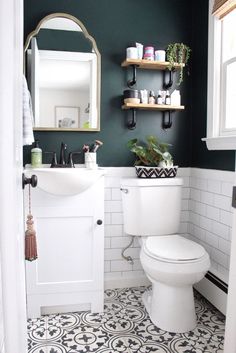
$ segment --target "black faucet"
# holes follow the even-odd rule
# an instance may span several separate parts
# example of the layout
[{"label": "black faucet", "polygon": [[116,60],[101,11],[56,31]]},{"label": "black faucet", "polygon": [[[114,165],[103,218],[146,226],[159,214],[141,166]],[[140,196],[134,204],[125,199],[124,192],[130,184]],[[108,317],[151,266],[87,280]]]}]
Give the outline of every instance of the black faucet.
[{"label": "black faucet", "polygon": [[66,152],[67,146],[66,144],[62,142],[61,144],[60,153],[59,164],[61,165],[65,165],[66,163]]},{"label": "black faucet", "polygon": [[82,152],[70,152],[68,158],[67,162],[66,159],[66,154],[67,144],[66,144],[62,142],[61,144],[60,153],[59,163],[57,163],[57,159],[56,152],[44,152],[47,154],[52,154],[52,160],[50,168],[74,168],[75,166],[73,160],[73,155],[79,154]]}]

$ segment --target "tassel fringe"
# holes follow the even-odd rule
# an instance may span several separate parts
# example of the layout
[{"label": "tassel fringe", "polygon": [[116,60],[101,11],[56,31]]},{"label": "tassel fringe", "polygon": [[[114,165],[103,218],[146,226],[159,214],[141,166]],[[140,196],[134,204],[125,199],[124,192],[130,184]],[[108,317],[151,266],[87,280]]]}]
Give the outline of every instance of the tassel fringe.
[{"label": "tassel fringe", "polygon": [[30,213],[27,217],[27,222],[26,220],[27,225],[27,229],[25,233],[25,260],[29,261],[33,261],[37,259],[38,258],[37,249],[36,233],[33,227],[34,221],[33,222],[33,217]]}]

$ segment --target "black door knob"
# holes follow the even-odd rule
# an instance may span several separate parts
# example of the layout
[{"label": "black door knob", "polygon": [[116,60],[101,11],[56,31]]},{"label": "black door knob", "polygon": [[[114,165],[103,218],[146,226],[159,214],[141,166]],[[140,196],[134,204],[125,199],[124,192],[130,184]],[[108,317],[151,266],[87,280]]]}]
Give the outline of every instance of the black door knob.
[{"label": "black door knob", "polygon": [[37,185],[37,176],[35,175],[33,175],[29,178],[26,177],[24,173],[22,175],[22,187],[24,190],[25,186],[25,185],[29,184],[33,187],[36,187]]},{"label": "black door knob", "polygon": [[100,225],[102,225],[103,221],[102,223],[102,220],[98,219],[100,220],[97,220],[97,224]]}]

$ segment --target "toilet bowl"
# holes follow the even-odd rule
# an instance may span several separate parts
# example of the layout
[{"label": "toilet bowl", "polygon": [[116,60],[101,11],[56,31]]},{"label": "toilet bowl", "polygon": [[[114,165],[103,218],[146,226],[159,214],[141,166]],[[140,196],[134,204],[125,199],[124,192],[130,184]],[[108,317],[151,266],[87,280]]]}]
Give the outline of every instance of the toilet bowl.
[{"label": "toilet bowl", "polygon": [[201,280],[210,267],[210,261],[209,256],[202,246],[177,234],[180,222],[181,202],[181,193],[182,179],[178,178],[147,179],[129,178],[123,178],[121,182],[122,199],[124,216],[124,232],[133,236],[139,236],[141,247],[140,257],[141,263],[146,274],[152,284],[152,289],[145,292],[143,296],[143,300],[146,308],[153,323],[158,327],[166,331],[178,333],[183,333],[194,329],[196,325],[196,317],[194,304],[193,285]]},{"label": "toilet bowl", "polygon": [[196,318],[193,293],[193,285],[202,279],[210,266],[209,256],[201,245],[178,235],[171,235],[163,237],[149,237],[143,240],[141,250],[140,257],[141,263],[146,274],[152,284],[152,291],[145,292],[143,296],[143,301],[153,323],[158,327],[166,331],[178,333],[186,332],[194,329],[196,325]]}]

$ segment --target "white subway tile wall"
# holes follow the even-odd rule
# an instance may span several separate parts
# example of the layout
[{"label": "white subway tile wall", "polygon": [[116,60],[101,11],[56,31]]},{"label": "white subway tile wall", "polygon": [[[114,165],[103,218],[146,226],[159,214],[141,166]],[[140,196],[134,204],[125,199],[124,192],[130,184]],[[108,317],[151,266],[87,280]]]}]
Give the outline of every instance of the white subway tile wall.
[{"label": "white subway tile wall", "polygon": [[[183,179],[181,221],[179,233],[203,245],[208,252],[211,258],[211,271],[225,281],[228,282],[229,262],[231,239],[232,215],[231,201],[233,184],[235,179],[234,172],[193,168],[180,168],[177,175]],[[134,168],[126,167],[119,167],[115,168],[105,168],[107,173],[105,177],[105,280],[119,280],[131,278],[138,278],[144,275],[139,258],[140,247],[136,238],[131,247],[124,254],[133,258],[134,263],[130,264],[122,258],[121,253],[122,249],[128,245],[130,241],[130,237],[125,234],[123,228],[123,217],[120,184],[120,179],[123,177],[135,176]]]},{"label": "white subway tile wall", "polygon": [[229,267],[232,223],[232,209],[231,204],[232,194],[232,190],[235,180],[235,172],[191,168],[190,175],[190,187],[189,212],[189,233],[191,238],[205,247],[211,258],[211,271],[223,280],[228,282]]}]

